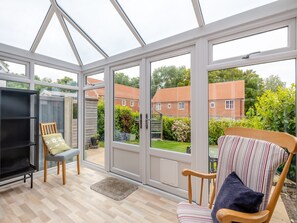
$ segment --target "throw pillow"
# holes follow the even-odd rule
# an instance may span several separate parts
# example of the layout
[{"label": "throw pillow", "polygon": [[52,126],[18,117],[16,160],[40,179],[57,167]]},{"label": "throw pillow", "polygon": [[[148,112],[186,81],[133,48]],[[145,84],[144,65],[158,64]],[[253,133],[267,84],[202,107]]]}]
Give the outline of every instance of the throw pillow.
[{"label": "throw pillow", "polygon": [[42,136],[45,143],[47,147],[50,154],[55,155],[57,154],[65,151],[71,149],[65,142],[63,138],[61,133],[54,133],[56,134],[52,134],[44,135]]},{"label": "throw pillow", "polygon": [[233,210],[248,213],[254,213],[259,211],[259,207],[262,201],[264,194],[262,193],[256,192],[245,186],[241,180],[235,172],[231,172],[225,180],[216,198],[215,204],[213,209],[211,213],[212,218],[214,223],[219,223],[216,217],[217,211],[222,208],[232,209]]}]

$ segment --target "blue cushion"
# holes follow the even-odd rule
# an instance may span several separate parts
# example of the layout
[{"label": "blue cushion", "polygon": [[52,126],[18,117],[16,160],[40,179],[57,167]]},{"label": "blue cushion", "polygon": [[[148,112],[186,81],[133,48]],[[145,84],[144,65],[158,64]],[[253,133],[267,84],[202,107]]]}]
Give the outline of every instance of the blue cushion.
[{"label": "blue cushion", "polygon": [[216,218],[216,214],[219,209],[224,208],[231,209],[237,211],[248,213],[254,213],[259,211],[259,207],[262,201],[264,194],[262,193],[256,192],[245,186],[241,180],[235,172],[231,172],[225,180],[216,198],[215,204],[213,209],[211,213],[212,218],[214,223],[219,223]]}]

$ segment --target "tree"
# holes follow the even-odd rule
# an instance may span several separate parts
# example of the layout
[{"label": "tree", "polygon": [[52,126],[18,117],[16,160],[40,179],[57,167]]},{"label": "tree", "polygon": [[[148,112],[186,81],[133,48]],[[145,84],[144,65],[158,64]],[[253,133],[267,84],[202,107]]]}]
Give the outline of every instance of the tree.
[{"label": "tree", "polygon": [[121,72],[114,74],[114,83],[119,84],[126,85],[124,86],[129,86],[137,88],[139,88],[139,77],[132,77],[130,80],[130,77]]},{"label": "tree", "polygon": [[237,68],[229,68],[231,69],[218,70],[209,72],[209,83],[215,83],[233,81],[240,80],[244,80],[245,82],[245,112],[247,112],[249,108],[253,108],[255,101],[255,99],[263,94],[264,84],[263,79],[257,74],[252,70],[248,70],[244,71]]},{"label": "tree", "polygon": [[28,83],[16,82],[10,81],[6,81],[6,86],[9,88],[24,89],[29,89],[29,85]]},{"label": "tree", "polygon": [[188,69],[184,66],[177,67],[175,66],[163,66],[154,70],[152,74],[151,87],[151,94],[152,96],[156,93],[157,89],[164,88],[169,88],[183,86],[189,86],[190,84],[190,69]]},{"label": "tree", "polygon": [[286,83],[281,81],[280,77],[276,75],[270,75],[269,77],[264,80],[264,90],[270,90],[276,92],[278,88],[279,87],[283,88],[286,87]]},{"label": "tree", "polygon": [[75,82],[72,78],[65,76],[63,76],[65,77],[61,79],[57,79],[57,83],[59,84],[66,85],[76,86],[77,85],[76,80]]}]

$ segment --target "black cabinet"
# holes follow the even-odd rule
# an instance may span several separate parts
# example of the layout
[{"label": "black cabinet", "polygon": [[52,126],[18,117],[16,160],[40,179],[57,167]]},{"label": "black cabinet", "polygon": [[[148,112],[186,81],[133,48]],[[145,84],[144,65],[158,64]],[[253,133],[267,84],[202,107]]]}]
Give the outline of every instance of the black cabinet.
[{"label": "black cabinet", "polygon": [[[31,189],[33,185],[33,173],[40,168],[38,160],[39,156],[39,98],[39,94],[37,91],[0,88],[0,186],[13,182],[21,180],[25,182],[27,178],[31,178]],[[22,177],[21,179],[17,179],[17,177]]]}]

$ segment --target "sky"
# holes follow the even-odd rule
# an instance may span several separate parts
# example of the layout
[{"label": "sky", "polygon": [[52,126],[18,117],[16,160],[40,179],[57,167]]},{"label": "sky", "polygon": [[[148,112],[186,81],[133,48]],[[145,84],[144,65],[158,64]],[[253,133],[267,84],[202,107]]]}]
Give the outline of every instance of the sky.
[{"label": "sky", "polygon": [[[119,0],[119,2],[139,32],[147,43],[151,42],[194,28],[198,26],[191,1],[175,0],[152,0],[148,1],[128,0]],[[104,0],[86,0],[86,4],[81,4],[81,0],[57,0],[58,4],[73,17],[73,18],[98,44],[111,53],[121,52],[127,48],[120,49],[123,45],[133,47],[139,45],[127,40],[127,38],[135,38],[130,34],[126,34],[127,29],[112,5]],[[31,46],[34,39],[50,5],[50,0],[28,0],[24,1],[10,0],[0,0],[7,9],[0,13],[0,42],[28,50]],[[213,49],[214,60],[243,55],[257,51],[263,51],[281,48],[288,46],[288,28],[284,28],[215,45]],[[270,3],[276,0],[226,0],[222,1],[210,0],[200,0],[205,22],[209,23],[260,6]],[[55,57],[70,62],[77,63],[72,51],[55,14],[37,49],[37,53]],[[295,83],[295,66],[294,61],[279,62],[245,67],[241,69],[252,69],[265,78],[272,74],[278,75],[288,84]],[[101,55],[87,43],[67,21],[66,23],[72,36],[84,63],[102,59]],[[190,69],[190,55],[185,55],[151,63],[152,71],[158,67],[167,65],[184,66]],[[66,75],[76,80],[75,74],[41,67],[36,67],[36,72],[41,78],[50,77],[53,81]],[[139,66],[122,70],[132,78],[140,75]],[[22,72],[23,66],[13,67],[16,72]],[[116,15],[111,19],[107,19],[108,15]],[[110,27],[114,27],[109,35],[106,30],[110,31]],[[170,4],[171,10],[164,10]],[[154,17],[148,16],[154,11]],[[16,16],[10,17],[12,11]],[[119,40],[118,32],[122,33]],[[221,10],[222,6],[226,10]],[[215,3],[216,7],[212,7]],[[98,11],[102,11],[101,15]]]}]

